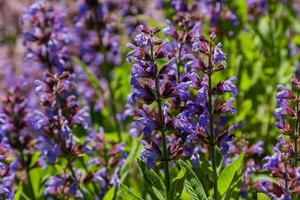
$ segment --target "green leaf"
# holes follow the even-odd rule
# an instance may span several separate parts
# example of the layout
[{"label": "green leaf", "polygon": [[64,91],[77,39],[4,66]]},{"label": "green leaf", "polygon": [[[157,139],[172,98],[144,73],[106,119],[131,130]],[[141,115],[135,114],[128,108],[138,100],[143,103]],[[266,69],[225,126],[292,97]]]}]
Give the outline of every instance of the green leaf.
[{"label": "green leaf", "polygon": [[143,199],[139,197],[127,188],[125,185],[121,184],[120,187],[120,191],[118,195],[118,199],[127,200],[141,200]]},{"label": "green leaf", "polygon": [[30,199],[26,194],[22,192],[22,194],[21,195],[24,200],[30,200]]},{"label": "green leaf", "polygon": [[152,186],[152,188],[156,197],[160,200],[165,200],[165,199],[161,193],[158,189]]},{"label": "green leaf", "polygon": [[20,182],[15,193],[14,198],[15,200],[19,200],[22,194],[23,186],[22,182]]},{"label": "green leaf", "polygon": [[134,140],[134,143],[132,148],[128,156],[125,161],[125,162],[122,166],[121,170],[120,171],[121,176],[120,183],[123,183],[128,174],[128,169],[131,169],[131,167],[134,162],[137,158],[140,151],[139,150],[141,146],[140,137],[138,140]]},{"label": "green leaf", "polygon": [[181,167],[186,169],[186,175],[185,186],[188,191],[189,191],[191,199],[194,200],[207,200],[207,197],[204,189],[202,184],[195,174],[192,169],[188,164],[183,161],[179,161]]},{"label": "green leaf", "polygon": [[175,198],[180,197],[183,189],[184,183],[186,176],[186,170],[185,168],[181,168],[181,169],[178,173],[176,177],[172,180],[170,188],[169,197],[170,200],[177,199]]},{"label": "green leaf", "polygon": [[237,197],[241,194],[240,193],[242,182],[242,169],[241,172],[237,173],[236,173],[235,177],[232,182],[232,185],[231,186],[225,194],[225,196],[224,200],[235,200],[239,198]]},{"label": "green leaf", "polygon": [[85,74],[86,75],[88,80],[94,88],[98,90],[103,94],[103,90],[98,79],[86,64],[82,62],[79,58],[75,57],[72,57],[73,61],[78,64],[81,69]]},{"label": "green leaf", "polygon": [[257,193],[257,200],[271,200],[268,196],[262,193]]},{"label": "green leaf", "polygon": [[115,187],[112,187],[105,195],[103,199],[104,200],[113,200],[116,188],[115,190]]},{"label": "green leaf", "polygon": [[38,167],[40,168],[37,168],[31,169],[29,173],[30,173],[30,177],[32,184],[35,196],[36,197],[38,197],[42,196],[42,190],[40,188],[41,184],[40,186],[41,179],[43,176],[43,172],[42,168]]},{"label": "green leaf", "polygon": [[218,184],[217,182],[218,188],[219,196],[222,196],[229,188],[232,184],[233,179],[234,180],[236,173],[241,174],[242,168],[243,168],[244,154],[241,154],[238,158],[225,168],[220,175],[218,179]]},{"label": "green leaf", "polygon": [[156,174],[154,170],[148,168],[142,160],[138,159],[138,164],[143,174],[144,179],[148,185],[149,184],[152,188],[152,186],[159,190],[163,197],[166,197],[166,191],[165,186],[161,178]]},{"label": "green leaf", "polygon": [[223,160],[222,155],[219,148],[217,147],[213,148],[215,149],[216,160],[216,164],[218,173],[221,171],[222,167]]},{"label": "green leaf", "polygon": [[31,158],[30,168],[32,168],[36,165],[40,158],[40,153],[39,152],[35,152]]}]

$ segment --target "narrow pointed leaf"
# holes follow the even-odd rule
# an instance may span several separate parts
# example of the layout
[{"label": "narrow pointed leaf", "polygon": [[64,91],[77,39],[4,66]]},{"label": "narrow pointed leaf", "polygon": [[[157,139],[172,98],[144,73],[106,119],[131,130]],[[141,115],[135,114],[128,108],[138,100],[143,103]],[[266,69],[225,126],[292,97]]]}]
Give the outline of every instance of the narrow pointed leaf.
[{"label": "narrow pointed leaf", "polygon": [[114,198],[115,191],[115,187],[112,187],[105,195],[103,199],[104,200],[113,200]]},{"label": "narrow pointed leaf", "polygon": [[118,195],[117,199],[124,200],[141,200],[143,199],[139,197],[127,188],[125,185],[121,184],[120,187],[120,191]]},{"label": "narrow pointed leaf", "polygon": [[184,183],[186,176],[186,170],[185,168],[181,168],[181,169],[178,173],[176,177],[172,180],[170,188],[169,197],[170,200],[177,199],[175,198],[180,197],[183,189]]},{"label": "narrow pointed leaf", "polygon": [[160,200],[166,200],[164,197],[158,189],[152,186],[152,188],[156,197]]},{"label": "narrow pointed leaf", "polygon": [[257,200],[271,200],[268,196],[262,193],[257,193]]},{"label": "narrow pointed leaf", "polygon": [[159,190],[161,194],[165,197],[166,197],[166,191],[165,186],[161,178],[156,174],[154,170],[148,168],[144,162],[142,160],[138,159],[138,163],[141,170],[143,174],[144,178],[144,179],[148,185],[152,186]]},{"label": "narrow pointed leaf", "polygon": [[202,184],[195,174],[192,169],[188,164],[183,161],[179,161],[181,167],[185,168],[187,173],[185,183],[186,190],[189,191],[191,199],[194,200],[207,200],[207,197],[204,189]]},{"label": "narrow pointed leaf", "polygon": [[233,178],[234,179],[237,172],[241,172],[241,171],[243,167],[244,154],[241,154],[238,158],[226,167],[221,173],[218,179],[218,188],[219,196],[223,196],[226,191],[228,190],[232,183]]}]

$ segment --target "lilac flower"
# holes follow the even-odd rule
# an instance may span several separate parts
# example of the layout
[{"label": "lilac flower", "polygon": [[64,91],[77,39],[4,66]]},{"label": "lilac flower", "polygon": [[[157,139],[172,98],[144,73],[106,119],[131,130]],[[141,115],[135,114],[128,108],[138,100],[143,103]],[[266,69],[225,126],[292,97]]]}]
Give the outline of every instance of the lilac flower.
[{"label": "lilac flower", "polygon": [[[36,127],[40,134],[38,146],[40,151],[42,151],[43,155],[42,160],[46,160],[50,163],[54,163],[59,156],[78,156],[84,147],[80,144],[76,144],[73,134],[72,129],[76,126],[80,125],[86,129],[88,129],[89,117],[85,110],[81,110],[79,106],[71,92],[72,86],[68,72],[64,72],[60,75],[47,72],[43,75],[45,76],[44,81],[35,81],[36,86],[36,90],[44,107],[43,117],[39,119],[40,126]],[[55,146],[55,151],[50,151],[54,148],[48,148]]]},{"label": "lilac flower", "polygon": [[[144,140],[143,142],[145,150],[141,152],[140,157],[150,168],[154,168],[160,162],[164,164],[165,173],[168,177],[169,160],[174,161],[182,156],[182,139],[174,135],[165,135],[167,130],[173,130],[174,128],[173,117],[170,112],[173,107],[173,105],[169,103],[176,95],[176,75],[174,67],[176,59],[170,53],[170,46],[168,41],[162,41],[155,35],[161,30],[157,28],[151,30],[144,26],[140,26],[140,33],[136,36],[135,45],[131,44],[127,46],[133,49],[128,55],[130,61],[134,61],[134,65],[132,67],[132,79],[131,77],[132,92],[131,96],[133,101],[131,101],[137,105],[143,102],[149,105],[155,102],[155,109],[153,109],[149,106],[137,106],[136,121],[134,122],[136,130],[139,130],[144,133]],[[158,60],[168,57],[169,61],[160,67],[158,64]],[[163,149],[158,148],[163,144]],[[134,60],[130,58],[134,56]],[[161,102],[165,100],[165,104]],[[170,31],[164,31],[167,33]]]},{"label": "lilac flower", "polygon": [[159,160],[158,159],[158,154],[162,153],[156,150],[145,141],[142,141],[143,145],[145,146],[145,150],[141,152],[140,156],[142,160],[146,163],[149,168],[154,168],[155,166],[155,161]]},{"label": "lilac flower", "polygon": [[293,91],[291,91],[282,85],[278,85],[277,88],[279,92],[277,93],[276,98],[279,99],[294,99],[295,97],[295,95],[291,92]]},{"label": "lilac flower", "polygon": [[27,9],[21,19],[21,24],[23,31],[24,38],[23,43],[27,50],[27,53],[25,57],[26,62],[32,61],[40,66],[44,69],[52,70],[60,72],[64,70],[72,70],[70,63],[70,59],[68,50],[68,46],[71,42],[71,38],[69,38],[68,30],[64,24],[64,17],[59,10],[59,8],[55,9],[51,3],[44,0],[37,0]]},{"label": "lilac flower", "polygon": [[44,193],[45,196],[52,195],[59,196],[64,197],[62,196],[77,197],[82,198],[83,196],[83,194],[79,191],[78,187],[77,182],[73,177],[65,173],[62,173],[62,175],[58,175],[50,177],[46,184],[46,187]]},{"label": "lilac flower", "polygon": [[[91,158],[88,163],[88,168],[92,171],[83,178],[84,183],[90,183],[100,185],[100,194],[104,194],[112,187],[119,187],[119,182],[120,170],[125,161],[127,154],[125,150],[125,145],[122,143],[116,143],[106,138],[104,132],[103,128],[100,128],[98,134],[92,131],[86,141],[87,151]],[[95,168],[98,170],[94,172],[92,170]]]},{"label": "lilac flower", "polygon": [[[120,62],[119,46],[120,38],[116,33],[118,32],[118,27],[116,27],[114,21],[116,13],[114,12],[118,5],[116,2],[96,2],[84,0],[78,2],[78,12],[75,17],[74,30],[74,36],[76,39],[74,45],[79,50],[77,53],[80,58],[88,65],[96,70],[96,75],[99,77],[104,75],[105,69],[98,67],[105,63],[111,63],[115,66],[119,66]],[[98,51],[100,47],[106,49],[102,52]],[[101,27],[98,26],[101,24]]]},{"label": "lilac flower", "polygon": [[280,157],[279,158],[280,154],[274,154],[274,155],[270,157],[266,157],[265,159],[266,163],[264,165],[264,169],[273,169],[279,167]]},{"label": "lilac flower", "polygon": [[[295,108],[292,107],[293,102],[296,102],[299,97],[296,97],[296,96],[293,92],[282,85],[277,85],[278,93],[276,94],[277,102],[277,106],[278,106],[274,111],[274,116],[277,121],[276,120],[275,126],[279,128],[281,132],[287,135],[293,135],[293,132],[290,119],[295,117],[295,116],[299,114],[297,113],[298,107],[297,103],[296,104]],[[298,81],[294,76],[291,80],[293,87],[297,88],[297,85]]]},{"label": "lilac flower", "polygon": [[282,136],[278,136],[279,141],[273,150],[274,154],[265,158],[266,163],[263,165],[264,169],[269,170],[271,174],[269,174],[273,177],[279,178],[279,182],[277,183],[269,181],[264,180],[260,180],[253,186],[258,190],[273,198],[280,199],[291,199],[291,194],[299,194],[299,189],[298,173],[298,169],[297,165],[293,164],[292,158],[295,153],[294,150],[293,143],[287,140]]},{"label": "lilac flower", "polygon": [[181,77],[181,67],[183,64],[182,62],[185,57],[184,55],[191,53],[194,48],[194,44],[192,48],[191,47],[192,41],[194,37],[196,37],[199,33],[201,28],[201,24],[197,19],[192,16],[190,16],[188,12],[186,15],[180,15],[176,22],[180,27],[181,28],[176,28],[172,23],[170,20],[166,20],[166,24],[167,23],[169,27],[164,29],[163,31],[166,36],[170,36],[172,40],[168,43],[168,53],[169,57],[175,57],[176,59],[176,67],[177,81],[179,84]]},{"label": "lilac flower", "polygon": [[236,114],[236,109],[231,105],[234,100],[235,102],[235,100],[232,96],[225,104],[225,108],[224,108],[223,112],[231,112],[233,115]]},{"label": "lilac flower", "polygon": [[106,169],[107,168],[102,168],[102,169],[97,171],[94,175],[93,177],[94,181],[100,183],[102,189],[103,188],[107,188],[107,184],[106,177],[108,173]]},{"label": "lilac flower", "polygon": [[163,30],[164,35],[168,36],[177,37],[177,32],[175,28],[170,20],[166,20],[166,25],[167,23],[168,27],[164,29]]},{"label": "lilac flower", "polygon": [[226,56],[225,55],[222,51],[221,49],[222,47],[221,43],[218,43],[216,47],[215,46],[214,54],[213,58],[215,63],[217,63],[222,62],[226,60]]},{"label": "lilac flower", "polygon": [[0,145],[0,196],[3,198],[10,200],[14,199],[14,196],[16,188],[15,186],[16,182],[16,175],[17,171],[16,171],[10,166],[8,158],[8,155],[11,150],[9,144],[5,143],[8,142],[4,139],[2,139]]},{"label": "lilac flower", "polygon": [[237,89],[235,85],[234,86],[234,82],[238,79],[234,76],[229,79],[223,82],[219,82],[218,85],[215,86],[213,90],[214,90],[214,92],[221,94],[225,92],[230,92],[236,96],[237,94]]}]

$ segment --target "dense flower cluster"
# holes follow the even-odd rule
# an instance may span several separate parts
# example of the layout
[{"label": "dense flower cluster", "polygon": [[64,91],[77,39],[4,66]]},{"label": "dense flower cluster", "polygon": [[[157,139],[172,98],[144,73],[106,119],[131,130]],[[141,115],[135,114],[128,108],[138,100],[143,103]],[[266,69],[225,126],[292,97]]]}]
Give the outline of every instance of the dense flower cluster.
[{"label": "dense flower cluster", "polygon": [[210,26],[209,28],[211,32],[215,32],[219,35],[225,35],[229,36],[233,35],[233,30],[226,30],[226,24],[229,24],[235,27],[239,25],[240,22],[234,10],[228,7],[224,2],[220,0],[212,1],[211,0],[207,1],[197,1],[171,0],[172,9],[177,13],[175,17],[188,16],[190,15],[201,19],[201,22],[206,21],[208,22]]},{"label": "dense flower cluster", "polygon": [[24,38],[23,43],[27,49],[27,53],[25,57],[26,61],[32,61],[40,66],[44,69],[52,70],[61,72],[65,70],[72,70],[70,63],[70,58],[68,55],[68,46],[71,41],[68,35],[68,29],[65,25],[63,12],[60,11],[61,7],[55,8],[51,2],[43,0],[38,0],[31,5],[26,11],[21,20],[21,24],[23,32]]},{"label": "dense flower cluster", "polygon": [[278,199],[291,200],[295,194],[300,194],[300,186],[299,182],[300,180],[299,167],[295,167],[291,159],[294,155],[293,146],[291,142],[286,140],[283,136],[279,136],[279,142],[273,149],[274,153],[272,156],[264,158],[266,162],[264,165],[264,169],[271,171],[272,176],[279,179],[279,183],[271,182],[273,181],[263,179],[254,185],[257,190],[264,193],[269,196],[273,199]]},{"label": "dense flower cluster", "polygon": [[116,16],[114,15],[113,8],[115,8],[119,5],[115,2],[111,1],[107,1],[101,2],[94,0],[83,0],[78,2],[78,14],[75,18],[74,29],[76,36],[75,43],[76,41],[76,48],[78,48],[78,54],[82,61],[92,68],[92,69],[98,77],[106,77],[111,69],[111,67],[106,64],[111,64],[114,66],[118,66],[120,63],[119,47],[120,39],[117,33],[118,30],[116,26]]},{"label": "dense flower cluster", "polygon": [[[124,163],[127,156],[125,149],[125,145],[122,143],[117,143],[106,138],[102,128],[97,133],[90,134],[89,139],[88,137],[90,152],[92,156],[87,166],[91,168],[95,166],[98,170],[92,174],[88,174],[85,178],[83,183],[90,183],[88,182],[97,183],[100,187],[99,195],[104,196],[107,191],[112,187],[118,187],[120,180],[120,176],[119,178],[121,168]],[[101,168],[99,169],[99,165]]]},{"label": "dense flower cluster", "polygon": [[[75,97],[72,93],[72,85],[69,79],[69,72],[64,72],[61,74],[53,74],[46,70],[44,77],[44,81],[39,80],[35,81],[36,87],[36,91],[39,95],[40,101],[45,108],[44,112],[36,115],[36,129],[43,134],[40,139],[39,137],[40,142],[39,146],[47,160],[51,163],[55,163],[57,156],[63,155],[68,158],[73,159],[72,157],[80,154],[84,147],[77,144],[73,135],[72,130],[75,126],[81,125],[83,128],[88,129],[88,120],[89,116],[85,108],[80,109]],[[51,146],[55,148],[48,148]]]},{"label": "dense flower cluster", "polygon": [[[223,154],[227,154],[229,147],[228,142],[234,137],[231,133],[233,127],[223,127],[218,125],[228,112],[235,114],[236,112],[235,108],[231,105],[234,100],[233,96],[226,101],[218,97],[227,92],[237,95],[237,89],[234,84],[236,78],[234,77],[228,80],[218,82],[214,87],[212,84],[212,73],[223,70],[226,57],[222,51],[220,44],[214,46],[214,33],[208,38],[198,34],[199,28],[199,24],[195,23],[187,34],[177,31],[168,20],[169,28],[165,29],[164,33],[173,37],[173,41],[175,45],[179,45],[179,49],[174,49],[179,53],[173,53],[171,45],[169,41],[162,41],[155,36],[160,30],[157,28],[153,29],[149,29],[143,26],[140,27],[140,32],[135,39],[135,44],[128,45],[132,50],[128,55],[128,60],[133,62],[131,84],[132,88],[131,101],[139,106],[136,115],[135,127],[139,130],[143,132],[144,140],[143,142],[145,149],[141,154],[141,158],[145,161],[150,168],[154,168],[158,162],[164,162],[165,176],[168,178],[168,161],[174,161],[181,158],[187,158],[192,160],[195,167],[199,166],[199,156],[202,149],[201,145],[208,145],[212,148],[210,151],[215,152],[215,145],[219,146]],[[181,45],[178,40],[182,41],[190,50],[181,58],[180,51]],[[168,58],[167,62],[159,67],[159,60]],[[184,61],[184,72],[181,72],[179,66]],[[194,42],[191,44],[183,42],[188,38]],[[215,160],[214,152],[211,158],[214,166]],[[199,54],[206,56],[204,60]],[[168,188],[168,181],[166,179],[166,187]]]},{"label": "dense flower cluster", "polygon": [[297,91],[296,95],[290,90],[282,85],[277,85],[278,92],[276,96],[277,100],[277,104],[278,108],[275,109],[274,114],[276,121],[275,125],[284,135],[289,136],[290,140],[286,140],[284,136],[279,136],[279,141],[277,145],[273,149],[274,154],[265,158],[264,169],[271,171],[271,176],[279,178],[279,183],[275,183],[271,181],[267,180],[260,180],[255,186],[258,190],[265,193],[274,199],[291,199],[296,194],[300,194],[300,180],[298,162],[299,158],[298,153],[299,122],[299,88],[300,82],[296,77],[292,77],[291,81],[293,88]]},{"label": "dense flower cluster", "polygon": [[119,141],[123,140],[122,139],[117,105],[115,101],[114,87],[112,86],[113,72],[114,68],[120,65],[121,59],[119,28],[117,21],[119,14],[117,9],[120,2],[113,1],[82,0],[77,2],[78,6],[77,14],[74,18],[73,33],[74,38],[73,39],[74,43],[71,48],[74,50],[73,54],[79,57],[89,68],[98,79],[100,83],[101,95],[99,95],[99,90],[95,90],[91,85],[86,76],[79,71],[78,76],[82,81],[82,84],[77,89],[79,94],[85,97],[88,104],[95,113],[99,113],[102,108],[107,105],[110,106],[111,110],[110,115],[115,124],[115,129],[118,133]]},{"label": "dense flower cluster", "polygon": [[[165,143],[167,142],[165,133],[169,124],[169,126],[173,126],[168,112],[168,103],[162,104],[164,100],[170,98],[174,94],[176,80],[174,70],[175,58],[171,58],[164,66],[159,69],[157,62],[158,59],[166,58],[168,55],[168,48],[169,42],[164,40],[164,42],[154,36],[160,31],[158,28],[154,29],[148,29],[142,25],[140,28],[140,33],[136,36],[135,41],[136,45],[132,44],[127,45],[133,50],[128,54],[128,60],[131,61],[133,56],[135,63],[132,68],[132,79],[131,77],[132,92],[129,100],[134,103],[139,102],[145,103],[147,104],[137,111],[137,116],[138,118],[135,124],[137,129],[143,132],[145,139],[144,143],[146,150],[140,154],[142,157],[150,167],[154,167],[156,161],[166,161],[170,158],[176,159],[176,156],[181,153],[181,149],[179,147],[180,140],[173,144],[174,139],[169,141],[170,146]],[[156,101],[156,109],[149,106]],[[163,143],[163,150],[158,149],[161,143]],[[161,130],[162,130],[162,134],[156,134]]]},{"label": "dense flower cluster", "polygon": [[[14,190],[13,185],[16,182],[17,178],[21,179],[25,179],[20,176],[16,176],[18,172],[22,173],[25,172],[25,178],[30,178],[29,171],[34,152],[35,143],[36,143],[35,135],[33,134],[32,123],[30,120],[29,111],[29,107],[26,99],[24,95],[25,91],[21,89],[18,85],[12,87],[5,90],[7,91],[1,96],[0,121],[0,130],[1,152],[1,158],[0,160],[4,162],[1,165],[1,176],[3,176],[3,190],[0,194],[4,193],[7,199],[13,198],[13,193],[10,193]],[[9,154],[13,157],[7,160]],[[29,186],[33,189],[31,183]]]},{"label": "dense flower cluster", "polygon": [[1,199],[9,199],[9,200],[13,199],[15,190],[16,189],[15,185],[15,181],[16,171],[14,167],[10,164],[9,163],[8,159],[8,155],[10,152],[10,148],[9,144],[5,143],[8,141],[2,140],[0,144],[0,189],[0,195]]}]

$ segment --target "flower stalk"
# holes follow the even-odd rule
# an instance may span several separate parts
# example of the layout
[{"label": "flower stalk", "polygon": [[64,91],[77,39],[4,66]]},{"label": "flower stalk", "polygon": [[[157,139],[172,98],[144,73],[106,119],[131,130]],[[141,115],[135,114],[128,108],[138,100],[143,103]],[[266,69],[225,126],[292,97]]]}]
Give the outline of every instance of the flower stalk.
[{"label": "flower stalk", "polygon": [[[156,99],[156,101],[158,108],[159,120],[161,131],[162,140],[163,158],[164,167],[165,179],[165,184],[167,193],[167,197],[168,199],[168,195],[170,186],[169,164],[169,161],[167,149],[167,145],[165,129],[164,117],[163,115],[160,91],[159,90],[158,75],[157,73],[155,80]],[[151,45],[151,59],[154,63],[155,60],[153,50],[153,45]]]},{"label": "flower stalk", "polygon": [[208,90],[208,98],[209,104],[208,108],[209,112],[210,130],[210,150],[212,162],[213,172],[213,179],[214,195],[214,199],[217,200],[218,200],[218,191],[217,182],[218,178],[216,166],[216,156],[215,152],[216,152],[215,146],[215,142],[214,125],[213,127],[214,119],[213,114],[212,95],[212,87],[211,78],[212,74],[210,73],[208,76],[209,83]]},{"label": "flower stalk", "polygon": [[210,138],[210,147],[213,171],[213,181],[214,195],[214,199],[217,200],[218,200],[218,189],[217,182],[218,178],[216,166],[216,153],[215,155],[216,148],[215,150],[216,137],[214,131],[214,116],[213,112],[212,93],[212,79],[213,67],[211,58],[212,56],[212,43],[210,40],[209,47],[209,55],[208,60],[209,58],[208,67],[208,73],[207,71],[208,77],[208,103],[209,119],[210,125],[209,129],[210,133],[209,132]]},{"label": "flower stalk", "polygon": [[169,169],[169,165],[168,160],[169,160],[168,156],[166,140],[165,127],[163,114],[162,109],[161,101],[159,91],[158,81],[156,81],[156,82],[157,100],[156,100],[159,111],[159,116],[161,128],[162,143],[163,143],[162,147],[163,149],[163,160],[164,164],[165,180],[165,184],[167,192],[167,194],[168,194],[170,186],[170,180]]},{"label": "flower stalk", "polygon": [[299,134],[299,97],[300,93],[298,89],[296,103],[296,112],[295,129],[293,138],[294,140],[294,166],[296,167],[298,164],[298,142],[297,142]]}]

